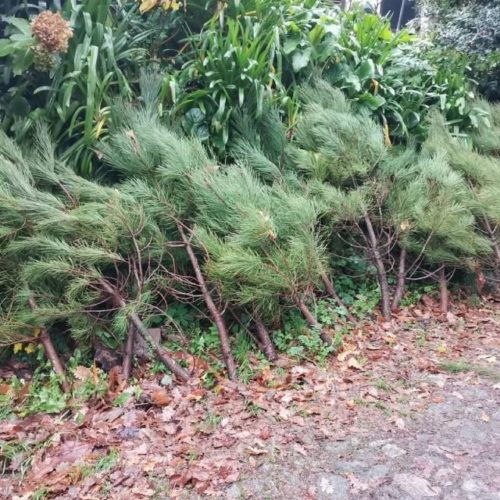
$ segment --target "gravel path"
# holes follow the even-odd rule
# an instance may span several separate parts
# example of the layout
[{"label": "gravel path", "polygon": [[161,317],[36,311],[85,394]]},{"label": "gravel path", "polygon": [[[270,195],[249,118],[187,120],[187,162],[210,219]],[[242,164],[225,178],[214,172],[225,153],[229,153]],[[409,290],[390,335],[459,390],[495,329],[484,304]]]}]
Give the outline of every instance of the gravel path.
[{"label": "gravel path", "polygon": [[306,454],[287,455],[285,462],[265,463],[250,476],[227,489],[227,498],[278,499],[336,499],[418,499],[422,498],[491,500],[500,499],[500,385],[497,380],[462,373],[446,375],[427,375],[429,383],[437,386],[441,395],[425,412],[415,417],[402,429],[391,431],[365,428],[341,441],[317,440],[314,447]]}]

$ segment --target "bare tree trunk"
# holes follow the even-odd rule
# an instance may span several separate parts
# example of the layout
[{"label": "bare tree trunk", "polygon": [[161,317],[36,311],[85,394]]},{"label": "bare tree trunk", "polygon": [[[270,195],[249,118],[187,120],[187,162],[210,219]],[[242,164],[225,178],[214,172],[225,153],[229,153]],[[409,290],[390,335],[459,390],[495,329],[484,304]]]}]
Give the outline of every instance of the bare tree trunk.
[{"label": "bare tree trunk", "polygon": [[491,243],[495,257],[494,273],[495,279],[495,291],[500,287],[500,247],[496,237],[495,232],[486,216],[484,219],[485,224]]},{"label": "bare tree trunk", "polygon": [[325,344],[330,345],[333,343],[331,336],[326,332],[326,329],[321,327],[321,326],[314,316],[308,308],[302,299],[298,298],[296,300],[296,304],[310,326],[319,330],[320,330],[320,337]]},{"label": "bare tree trunk", "polygon": [[350,313],[348,309],[336,291],[333,282],[329,276],[325,272],[322,275],[322,280],[324,284],[326,290],[330,297],[334,299],[338,306],[344,308],[347,312],[347,319],[352,322],[356,322],[354,316]]},{"label": "bare tree trunk", "polygon": [[475,268],[476,288],[476,290],[479,296],[482,297],[484,292],[484,287],[486,283],[486,279],[481,266],[477,265]]},{"label": "bare tree trunk", "polygon": [[378,247],[378,241],[369,216],[365,212],[364,217],[364,221],[366,225],[374,264],[376,268],[381,294],[381,308],[384,319],[389,320],[391,319],[391,312],[390,295],[386,269]]},{"label": "bare tree trunk", "polygon": [[133,354],[134,350],[135,336],[135,327],[130,323],[128,334],[126,346],[125,353],[122,366],[122,374],[124,379],[127,380],[130,378],[132,369]]},{"label": "bare tree trunk", "polygon": [[443,265],[439,272],[438,281],[439,279],[440,295],[440,301],[441,313],[445,316],[448,312],[449,301],[448,294],[448,290],[446,274],[445,266]]},{"label": "bare tree trunk", "polygon": [[[55,348],[50,335],[46,328],[40,328],[40,340],[44,348],[47,358],[51,364],[55,373],[61,378],[61,385],[64,392],[69,392],[70,388],[65,374],[65,370],[62,362]],[[31,309],[34,310],[36,309],[36,304],[34,298],[29,298],[29,304]]]},{"label": "bare tree trunk", "polygon": [[[168,368],[181,380],[185,382],[189,380],[189,375],[183,368],[179,366],[166,350],[154,339],[136,313],[130,313],[128,316],[131,325],[135,331],[141,335],[146,342],[152,346],[157,356],[164,364]],[[105,280],[101,280],[101,285],[105,291],[113,297],[115,303],[122,308],[126,306],[126,303],[122,296],[107,282]]]},{"label": "bare tree trunk", "polygon": [[46,355],[50,362],[53,368],[55,373],[61,378],[61,385],[64,392],[69,392],[70,388],[66,378],[65,371],[63,365],[57,352],[56,351],[49,333],[46,328],[41,328],[40,339],[45,350]]},{"label": "bare tree trunk", "polygon": [[266,357],[270,361],[274,361],[278,359],[278,356],[271,338],[268,331],[263,322],[261,318],[255,313],[253,317],[257,331],[258,337],[262,346],[262,350]]},{"label": "bare tree trunk", "polygon": [[492,246],[495,256],[497,265],[500,264],[500,247],[490,223],[486,216],[485,218],[484,216],[484,220],[487,231],[491,241]]},{"label": "bare tree trunk", "polygon": [[405,248],[401,248],[399,259],[398,275],[397,279],[397,283],[395,293],[393,298],[392,307],[393,310],[397,309],[405,291],[406,279],[406,256],[407,252]]},{"label": "bare tree trunk", "polygon": [[197,281],[208,309],[210,312],[218,330],[221,344],[221,348],[223,356],[228,373],[228,377],[232,380],[237,380],[237,374],[235,362],[231,350],[228,331],[223,316],[213,301],[209,292],[198,261],[191,244],[186,236],[182,225],[178,223],[178,229],[184,244],[195,273]]}]

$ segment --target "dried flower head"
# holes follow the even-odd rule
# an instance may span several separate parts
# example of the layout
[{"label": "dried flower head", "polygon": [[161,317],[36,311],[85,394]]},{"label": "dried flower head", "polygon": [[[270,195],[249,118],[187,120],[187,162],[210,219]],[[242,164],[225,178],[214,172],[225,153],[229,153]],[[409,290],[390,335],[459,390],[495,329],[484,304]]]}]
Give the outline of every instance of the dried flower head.
[{"label": "dried flower head", "polygon": [[59,12],[44,11],[35,17],[31,23],[32,32],[35,38],[51,53],[66,52],[68,48],[68,43],[73,34],[73,32],[68,21],[64,20]]},{"label": "dried flower head", "polygon": [[34,65],[37,70],[42,71],[49,71],[56,66],[59,58],[55,53],[51,52],[43,45],[39,43],[32,48],[34,55]]}]

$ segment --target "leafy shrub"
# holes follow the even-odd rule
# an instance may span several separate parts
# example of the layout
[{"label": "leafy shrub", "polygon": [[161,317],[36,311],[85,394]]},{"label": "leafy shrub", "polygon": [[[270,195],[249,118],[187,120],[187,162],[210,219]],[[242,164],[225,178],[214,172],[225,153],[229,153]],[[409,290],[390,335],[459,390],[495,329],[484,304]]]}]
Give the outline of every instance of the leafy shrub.
[{"label": "leafy shrub", "polygon": [[431,17],[435,39],[438,44],[467,56],[471,69],[471,74],[478,82],[479,88],[484,95],[491,99],[498,100],[500,96],[500,91],[498,87],[500,48],[500,2],[496,0],[443,1],[439,0],[428,0],[422,4],[425,13]]},{"label": "leafy shrub", "polygon": [[36,37],[27,18],[8,18],[8,38],[0,40],[0,57],[6,57],[4,73],[4,84],[5,92],[0,105],[0,115],[4,129],[14,134],[20,142],[28,137],[36,121],[45,120],[51,127],[51,131],[64,157],[72,159],[77,169],[88,175],[92,171],[97,141],[105,135],[110,105],[118,96],[129,101],[134,95],[133,88],[139,73],[138,63],[144,62],[146,55],[143,45],[154,30],[135,32],[132,38],[129,34],[129,25],[137,7],[126,10],[113,8],[111,1],[86,0],[82,4],[72,0],[65,3],[63,14],[69,21],[73,34],[65,53],[58,51],[51,53],[39,51]]},{"label": "leafy shrub", "polygon": [[423,141],[426,131],[426,117],[430,109],[437,107],[444,113],[449,123],[462,132],[478,125],[480,112],[470,104],[474,96],[472,83],[467,75],[467,61],[435,49],[430,43],[424,43],[405,30],[393,34],[388,20],[358,9],[342,12],[324,0],[281,2],[238,2],[239,8],[232,3],[207,23],[201,31],[188,39],[193,52],[176,76],[167,79],[171,86],[175,80],[177,92],[172,95],[175,113],[182,116],[185,131],[207,142],[221,154],[225,153],[235,112],[243,108],[255,121],[261,117],[266,101],[278,106],[291,128],[295,125],[300,106],[297,96],[299,87],[313,78],[321,76],[343,91],[357,107],[366,110],[386,127],[386,140],[406,141],[411,135]]}]

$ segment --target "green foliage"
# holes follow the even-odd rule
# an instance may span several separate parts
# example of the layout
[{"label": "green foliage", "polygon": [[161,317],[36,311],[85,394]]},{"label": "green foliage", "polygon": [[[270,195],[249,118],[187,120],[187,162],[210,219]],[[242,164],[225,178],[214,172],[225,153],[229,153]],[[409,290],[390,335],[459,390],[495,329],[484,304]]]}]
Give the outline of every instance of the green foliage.
[{"label": "green foliage", "polygon": [[15,376],[4,384],[10,386],[6,394],[0,397],[0,417],[4,419],[14,415],[25,416],[40,413],[60,413],[68,409],[77,411],[88,399],[103,396],[108,390],[106,374],[98,369],[93,376],[89,376],[81,380],[74,375],[83,368],[78,362],[77,356],[70,358],[68,365],[69,378],[72,382],[71,393],[64,393],[61,388],[60,379],[51,369],[47,362],[39,355],[38,365],[30,381],[19,380]]},{"label": "green foliage", "polygon": [[[470,270],[479,266],[496,269],[495,245],[500,221],[499,151],[500,110],[475,100],[466,59],[422,41],[405,31],[392,34],[387,20],[355,9],[342,12],[325,0],[249,1],[207,4],[204,14],[199,1],[173,13],[155,9],[139,14],[135,2],[67,1],[62,10],[74,31],[67,53],[59,54],[60,62],[46,73],[34,67],[34,41],[26,15],[9,20],[7,38],[0,42],[8,91],[3,101],[3,124],[19,143],[0,135],[0,264],[1,304],[0,345],[20,345],[26,359],[39,364],[44,350],[35,347],[42,329],[55,339],[56,349],[83,353],[69,364],[72,373],[98,342],[117,350],[123,345],[134,317],[147,326],[163,327],[175,350],[185,349],[212,364],[203,381],[209,387],[219,378],[222,370],[220,333],[206,318],[214,315],[207,296],[230,323],[230,342],[243,380],[250,380],[264,360],[254,353],[260,325],[276,330],[271,336],[280,350],[295,358],[323,363],[341,344],[351,313],[361,318],[373,313],[382,296],[383,314],[390,318],[390,299],[398,282],[396,260],[403,258],[402,281],[444,268]],[[55,376],[37,374],[26,406],[37,411],[59,411],[68,405]],[[101,395],[105,377],[100,375],[73,386],[74,397],[79,400]],[[402,302],[404,306],[418,300],[422,291],[410,288]],[[51,131],[33,125],[43,118]],[[333,334],[332,346],[320,339]],[[124,405],[128,394],[114,403]],[[337,290],[329,289],[330,276]]]},{"label": "green foliage", "polygon": [[[342,344],[342,335],[338,332],[335,337],[333,345],[325,345],[320,339],[317,332],[311,330],[303,318],[294,311],[285,316],[283,329],[273,331],[273,338],[276,344],[277,348],[288,356],[301,360],[305,360],[321,364],[325,363],[330,354],[338,349]],[[325,306],[323,306],[322,316],[328,323],[332,317],[329,315],[325,314]]]},{"label": "green foliage", "polygon": [[176,113],[181,115],[185,131],[198,137],[224,156],[231,141],[231,122],[242,108],[255,120],[259,120],[268,102],[273,102],[286,118],[289,126],[295,126],[300,106],[297,87],[319,75],[342,90],[357,108],[364,109],[386,127],[386,140],[406,141],[412,136],[422,140],[426,133],[426,118],[430,109],[441,109],[450,125],[461,131],[476,127],[481,114],[472,105],[473,83],[468,76],[467,59],[451,56],[403,30],[395,34],[391,31],[389,21],[356,8],[342,12],[328,2],[319,0],[289,2],[256,2],[256,6],[248,2],[231,2],[205,25],[204,29],[190,37],[189,44],[193,51],[175,77],[167,76],[166,83],[176,91],[169,93]]},{"label": "green foliage", "polygon": [[427,0],[421,4],[424,11],[432,16],[432,30],[436,43],[465,56],[470,67],[470,72],[473,78],[478,81],[479,91],[490,100],[499,100],[500,92],[498,85],[500,48],[497,32],[500,25],[500,3],[496,0],[452,2],[446,1]]},{"label": "green foliage", "polygon": [[89,175],[95,162],[94,148],[98,139],[105,136],[110,104],[118,97],[129,100],[133,97],[133,85],[138,76],[138,64],[145,61],[146,52],[142,45],[152,34],[152,30],[139,32],[130,37],[128,29],[135,12],[135,6],[128,10],[114,9],[111,0],[104,1],[88,0],[82,3],[72,0],[65,2],[63,14],[69,20],[74,33],[67,52],[59,55],[59,62],[48,72],[42,72],[33,67],[33,40],[28,20],[21,18],[10,18],[9,23],[15,30],[8,39],[0,40],[0,57],[8,57],[3,84],[8,91],[5,95],[0,110],[4,129],[13,132],[18,140],[28,139],[36,121],[43,120],[50,124],[52,132],[64,157],[70,158],[82,173]]},{"label": "green foliage", "polygon": [[357,106],[367,109],[380,123],[388,125],[388,131],[393,139],[399,142],[412,136],[420,139],[426,135],[426,117],[429,109],[440,108],[449,123],[462,131],[478,124],[474,121],[477,111],[471,105],[471,100],[474,96],[472,83],[467,76],[467,62],[464,58],[454,57],[435,49],[432,44],[423,42],[405,30],[392,34],[389,21],[374,15],[355,11],[345,15],[340,41],[341,55],[340,63],[325,69],[323,78],[342,89]]}]

